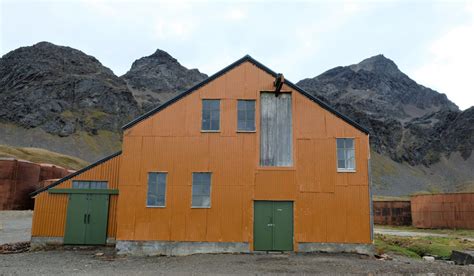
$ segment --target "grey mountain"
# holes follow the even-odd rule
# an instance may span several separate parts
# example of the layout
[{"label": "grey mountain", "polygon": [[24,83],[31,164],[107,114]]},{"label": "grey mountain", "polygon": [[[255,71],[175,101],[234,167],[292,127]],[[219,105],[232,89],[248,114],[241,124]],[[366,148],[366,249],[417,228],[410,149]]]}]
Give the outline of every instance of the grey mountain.
[{"label": "grey mountain", "polygon": [[158,49],[154,54],[136,60],[132,65],[130,70],[120,78],[125,80],[133,94],[144,110],[148,109],[162,103],[167,100],[176,95],[177,92],[183,91],[206,78],[206,74],[201,73],[196,69],[188,69],[183,66],[173,57],[164,51]]},{"label": "grey mountain", "polygon": [[[422,171],[430,171],[430,167],[440,162],[447,162],[452,154],[459,154],[465,162],[470,162],[472,150],[474,145],[474,112],[472,106],[469,110],[462,111],[443,94],[418,84],[398,69],[395,63],[382,55],[378,55],[349,66],[342,66],[331,69],[316,77],[301,80],[297,84],[312,94],[331,104],[338,110],[347,115],[370,130],[371,134],[371,146],[375,153],[388,157],[399,164],[407,164],[413,168],[419,166]],[[437,180],[435,185],[442,190],[454,190],[454,184],[459,182],[457,178],[449,173]],[[461,182],[468,182],[474,178],[474,173],[466,171],[461,174]],[[426,179],[424,186],[433,185],[433,179]],[[392,180],[386,186],[396,186]]]}]

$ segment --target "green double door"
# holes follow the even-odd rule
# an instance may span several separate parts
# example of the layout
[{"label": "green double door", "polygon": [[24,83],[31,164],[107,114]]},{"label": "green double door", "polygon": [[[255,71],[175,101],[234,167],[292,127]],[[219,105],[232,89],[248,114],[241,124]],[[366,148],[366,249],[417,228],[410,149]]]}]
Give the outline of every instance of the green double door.
[{"label": "green double door", "polygon": [[64,240],[64,244],[89,245],[98,245],[106,243],[107,222],[108,218],[109,196],[108,194],[69,194],[66,224],[66,228]]},{"label": "green double door", "polygon": [[254,201],[254,250],[265,251],[293,251],[293,202],[283,201]]}]

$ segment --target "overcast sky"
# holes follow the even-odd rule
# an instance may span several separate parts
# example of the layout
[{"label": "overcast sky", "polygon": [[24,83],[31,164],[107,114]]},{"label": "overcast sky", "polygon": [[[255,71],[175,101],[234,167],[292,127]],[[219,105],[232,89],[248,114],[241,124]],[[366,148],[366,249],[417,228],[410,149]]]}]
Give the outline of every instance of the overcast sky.
[{"label": "overcast sky", "polygon": [[158,48],[168,52],[187,68],[197,68],[204,73],[212,74],[244,55],[249,54],[274,70],[285,74],[286,78],[295,82],[303,78],[313,77],[335,66],[352,64],[377,54],[382,54],[395,61],[401,70],[419,83],[445,94],[463,110],[474,105],[474,91],[472,83],[474,76],[474,1],[447,1],[442,2],[424,1],[289,1],[285,2],[267,1],[190,1],[109,1],[105,0],[47,1],[0,0],[1,18],[0,56],[22,46],[32,45],[43,40],[75,48],[94,56],[118,75],[124,74],[135,59],[151,54]]}]

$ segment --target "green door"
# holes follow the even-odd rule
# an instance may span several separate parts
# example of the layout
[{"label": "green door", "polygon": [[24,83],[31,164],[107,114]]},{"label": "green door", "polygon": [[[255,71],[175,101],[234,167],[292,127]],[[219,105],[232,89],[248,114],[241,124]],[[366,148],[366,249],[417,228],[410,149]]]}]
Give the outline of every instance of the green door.
[{"label": "green door", "polygon": [[85,240],[85,244],[93,245],[104,244],[106,243],[106,237],[108,216],[109,196],[108,194],[89,194],[89,207],[87,221]]},{"label": "green door", "polygon": [[293,251],[293,202],[273,201],[255,201],[254,206],[254,250],[269,251],[275,250],[276,251]]},{"label": "green door", "polygon": [[66,227],[64,240],[64,244],[85,244],[85,238],[86,226],[88,207],[87,194],[69,194],[67,214],[66,223]]},{"label": "green door", "polygon": [[274,201],[273,204],[273,222],[274,226],[273,229],[273,250],[282,251],[289,251],[293,250],[293,202],[282,202]]},{"label": "green door", "polygon": [[272,250],[273,246],[273,229],[271,226],[273,223],[273,202],[269,201],[255,201],[254,206],[254,250]]},{"label": "green door", "polygon": [[64,244],[98,245],[99,244],[106,244],[106,237],[108,214],[109,198],[109,194],[69,194],[69,200],[67,213],[66,228],[64,240]]}]

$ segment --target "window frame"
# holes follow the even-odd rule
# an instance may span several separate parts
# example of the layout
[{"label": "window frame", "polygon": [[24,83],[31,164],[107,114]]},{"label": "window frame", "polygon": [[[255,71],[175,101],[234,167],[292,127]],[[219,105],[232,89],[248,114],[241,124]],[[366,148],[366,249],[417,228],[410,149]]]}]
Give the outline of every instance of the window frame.
[{"label": "window frame", "polygon": [[[200,130],[201,128],[201,132],[208,133],[219,133],[221,130],[221,99],[201,99],[201,125]],[[219,121],[218,128],[217,130],[207,129],[203,129],[204,111],[204,101],[218,101],[219,111]],[[211,121],[212,121],[211,118],[212,116],[210,111],[209,116],[210,126],[212,126]],[[212,109],[208,110],[211,111],[211,110]]]},{"label": "window frame", "polygon": [[[167,185],[168,179],[168,172],[166,171],[151,171],[147,173],[147,180],[146,199],[146,208],[166,208],[167,197],[168,189],[168,183]],[[164,205],[149,205],[148,202],[148,193],[149,185],[148,180],[149,182],[149,177],[150,173],[164,174],[166,175],[165,182],[165,188],[164,201]]]},{"label": "window frame", "polygon": [[[192,172],[191,194],[191,209],[210,209],[212,206],[212,172],[208,171],[200,171],[196,172]],[[193,206],[193,194],[194,178],[194,174],[197,173],[206,173],[210,175],[209,182],[209,206]]]},{"label": "window frame", "polygon": [[[256,99],[237,99],[237,132],[240,133],[255,133],[256,131],[256,115],[257,111],[256,109],[257,103]],[[242,102],[253,102],[254,106],[253,113],[253,130],[245,130],[239,129],[239,102]],[[245,112],[246,115],[245,115],[247,119],[247,115]],[[247,111],[247,109],[244,110]],[[246,119],[245,121],[247,121]]]},{"label": "window frame", "polygon": [[[336,164],[337,172],[340,173],[355,173],[356,171],[357,166],[356,165],[356,138],[354,137],[336,137]],[[344,139],[344,140],[348,139],[352,139],[353,143],[354,159],[354,168],[349,168],[351,169],[345,168],[339,168],[339,164],[338,163],[339,159],[338,152],[339,147],[338,149],[337,140],[340,139]],[[344,149],[343,147],[344,153],[344,159],[346,154],[346,149],[350,149],[345,147],[345,140],[344,143]],[[347,160],[345,158],[344,161],[346,165]]]},{"label": "window frame", "polygon": [[[71,188],[76,189],[83,189],[100,190],[105,190],[109,189],[109,182],[104,180],[72,180],[71,183]],[[90,188],[91,181],[92,182],[97,182],[106,183],[106,188]],[[89,182],[88,188],[75,188],[74,185],[75,182]]]}]

